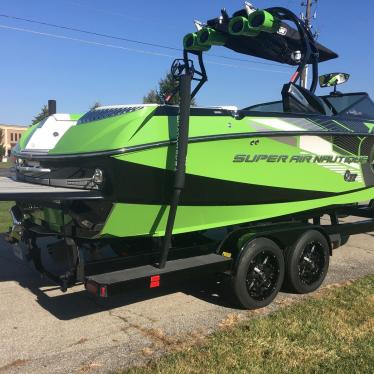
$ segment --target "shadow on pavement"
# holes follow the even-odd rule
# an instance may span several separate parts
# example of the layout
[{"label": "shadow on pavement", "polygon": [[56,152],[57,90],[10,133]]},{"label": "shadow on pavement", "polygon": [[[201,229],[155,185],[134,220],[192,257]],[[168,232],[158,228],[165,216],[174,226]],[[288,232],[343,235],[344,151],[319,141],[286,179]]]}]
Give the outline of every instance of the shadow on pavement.
[{"label": "shadow on pavement", "polygon": [[13,170],[6,168],[0,168],[0,177],[7,177],[12,175],[13,174]]},{"label": "shadow on pavement", "polygon": [[173,284],[165,285],[156,289],[131,290],[124,294],[114,296],[108,299],[99,299],[92,296],[85,291],[82,286],[77,286],[64,293],[50,280],[46,277],[42,277],[39,273],[26,263],[20,260],[13,255],[11,246],[0,238],[0,287],[7,287],[1,284],[7,282],[16,282],[22,287],[32,292],[36,297],[36,302],[42,307],[60,320],[69,320],[144,301],[170,294],[180,292],[187,294],[200,299],[206,302],[225,307],[230,308],[231,306],[224,295],[224,287],[215,277],[211,277],[202,279],[191,279],[186,282],[180,282]]}]

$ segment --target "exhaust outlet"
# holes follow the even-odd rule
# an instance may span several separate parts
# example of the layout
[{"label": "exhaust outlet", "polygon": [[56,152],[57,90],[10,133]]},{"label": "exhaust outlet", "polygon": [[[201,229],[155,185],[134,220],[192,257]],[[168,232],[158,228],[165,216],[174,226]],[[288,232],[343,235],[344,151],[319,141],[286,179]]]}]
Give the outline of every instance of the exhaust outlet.
[{"label": "exhaust outlet", "polygon": [[57,107],[56,100],[48,100],[48,112],[49,116],[53,115],[57,113]]}]

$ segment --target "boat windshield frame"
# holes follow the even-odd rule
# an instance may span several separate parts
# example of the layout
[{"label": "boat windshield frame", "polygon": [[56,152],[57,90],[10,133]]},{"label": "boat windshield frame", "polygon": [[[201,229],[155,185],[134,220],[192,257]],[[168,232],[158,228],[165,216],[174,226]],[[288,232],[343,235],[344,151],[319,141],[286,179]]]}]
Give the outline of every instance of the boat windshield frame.
[{"label": "boat windshield frame", "polygon": [[[357,92],[353,93],[342,93],[318,96],[331,110],[331,114],[326,114],[325,117],[338,117],[342,116],[352,118],[369,119],[374,121],[374,102],[366,92]],[[281,99],[276,101],[267,102],[256,104],[242,109],[239,111],[254,112],[257,114],[263,113],[265,115],[269,113],[283,116],[292,115],[314,115],[317,113],[304,112],[306,113],[298,112],[283,112],[283,103]],[[337,100],[340,98],[345,99],[351,96],[357,96],[358,99],[341,108],[337,109],[337,106],[333,104],[332,100]],[[364,113],[364,114],[357,112],[354,115],[354,111],[357,105],[361,104],[366,101],[370,106],[372,110],[371,113]],[[279,110],[258,110],[257,108],[266,106],[273,107],[279,106]]]}]

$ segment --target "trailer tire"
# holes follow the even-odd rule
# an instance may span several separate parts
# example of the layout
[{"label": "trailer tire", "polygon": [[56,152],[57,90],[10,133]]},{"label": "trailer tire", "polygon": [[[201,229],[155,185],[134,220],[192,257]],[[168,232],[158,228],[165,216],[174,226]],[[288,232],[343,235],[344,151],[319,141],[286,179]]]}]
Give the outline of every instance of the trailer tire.
[{"label": "trailer tire", "polygon": [[246,244],[237,263],[234,274],[231,279],[231,286],[233,301],[239,306],[246,309],[254,309],[264,307],[271,303],[278,293],[283,283],[285,270],[284,257],[282,252],[278,245],[271,240],[266,238],[255,238]]},{"label": "trailer tire", "polygon": [[320,232],[316,230],[309,230],[302,234],[294,245],[288,248],[285,253],[286,270],[285,281],[286,290],[301,294],[312,292],[319,288],[326,276],[328,270],[329,264],[330,249],[329,244],[325,236]]}]

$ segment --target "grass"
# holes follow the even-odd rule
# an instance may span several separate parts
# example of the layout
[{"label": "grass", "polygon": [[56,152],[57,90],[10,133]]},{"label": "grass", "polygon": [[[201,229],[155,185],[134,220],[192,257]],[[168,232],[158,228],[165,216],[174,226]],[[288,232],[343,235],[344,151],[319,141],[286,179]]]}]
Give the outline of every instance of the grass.
[{"label": "grass", "polygon": [[11,224],[11,218],[9,212],[10,207],[15,204],[12,202],[4,202],[0,201],[0,233],[2,233],[6,232]]},{"label": "grass", "polygon": [[325,289],[307,299],[282,308],[271,314],[242,322],[232,327],[219,331],[207,338],[202,343],[184,347],[180,352],[170,354],[150,363],[149,366],[129,369],[126,373],[140,374],[155,373],[205,373],[362,373],[374,373],[374,276],[370,276],[338,288]]},{"label": "grass", "polygon": [[[11,220],[9,212],[10,207],[15,203],[9,202],[4,202],[0,201],[0,233],[2,233],[6,232],[11,224]],[[11,167],[12,166],[11,162],[5,162],[7,163],[0,162],[0,169],[6,169]]]},{"label": "grass", "polygon": [[5,162],[0,162],[0,169],[6,169],[11,167],[12,166],[11,162],[7,162],[3,163]]}]

